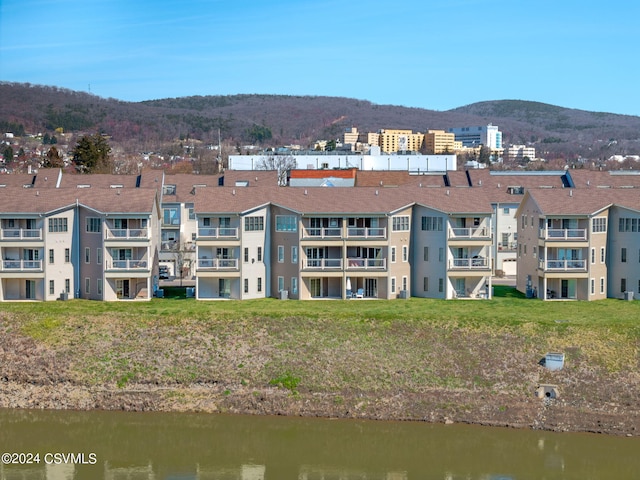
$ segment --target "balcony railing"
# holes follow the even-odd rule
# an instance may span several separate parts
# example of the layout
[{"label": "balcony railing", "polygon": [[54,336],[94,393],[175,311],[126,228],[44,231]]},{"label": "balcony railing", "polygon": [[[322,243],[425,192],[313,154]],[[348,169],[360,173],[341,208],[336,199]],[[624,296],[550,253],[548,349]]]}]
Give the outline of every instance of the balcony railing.
[{"label": "balcony railing", "polygon": [[376,269],[378,270],[386,268],[386,258],[378,259],[356,258],[347,258],[347,269]]},{"label": "balcony railing", "polygon": [[303,238],[341,238],[342,234],[342,230],[340,227],[320,228],[309,228],[305,227],[302,231]]},{"label": "balcony railing", "polygon": [[113,260],[107,263],[107,270],[126,270],[143,269],[147,269],[148,265],[147,261],[143,259],[139,260]]},{"label": "balcony railing", "polygon": [[484,227],[473,227],[469,228],[449,228],[449,239],[486,239],[490,238],[489,228]]},{"label": "balcony railing", "polygon": [[484,257],[479,257],[477,258],[453,258],[450,262],[450,269],[475,270],[481,270],[489,268],[489,259]]},{"label": "balcony railing", "polygon": [[215,228],[209,227],[198,228],[198,239],[216,239],[220,238],[227,239],[238,239],[238,228],[224,227]]},{"label": "balcony railing", "polygon": [[327,258],[325,259],[308,259],[305,261],[303,261],[303,268],[312,269],[342,269],[342,259],[338,258],[338,259]]},{"label": "balcony railing", "polygon": [[149,239],[149,232],[147,228],[140,228],[138,229],[106,229],[105,233],[106,235],[106,239]]},{"label": "balcony railing", "polygon": [[587,240],[587,229],[540,229],[539,237],[544,239],[551,240],[561,240],[574,241]]},{"label": "balcony railing", "polygon": [[503,251],[515,251],[517,248],[517,242],[511,242],[507,243],[499,243],[498,246],[498,250]]},{"label": "balcony railing", "polygon": [[350,238],[386,238],[386,228],[380,227],[348,227],[347,232],[347,236]]},{"label": "balcony railing", "polygon": [[4,240],[42,240],[42,229],[34,229],[12,228],[5,228],[0,230],[0,238]]},{"label": "balcony railing", "polygon": [[197,264],[197,269],[223,270],[233,270],[238,269],[238,259],[209,259],[199,258]]},{"label": "balcony railing", "polygon": [[43,269],[43,264],[42,260],[2,260],[2,271],[37,271]]},{"label": "balcony railing", "polygon": [[539,268],[546,271],[587,271],[587,265],[586,260],[582,259],[580,260],[539,260]]}]

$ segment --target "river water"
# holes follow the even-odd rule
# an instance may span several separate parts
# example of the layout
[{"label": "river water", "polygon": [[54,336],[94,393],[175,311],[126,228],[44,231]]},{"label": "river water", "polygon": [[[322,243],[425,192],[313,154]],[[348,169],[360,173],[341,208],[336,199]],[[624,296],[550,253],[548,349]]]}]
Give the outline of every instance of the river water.
[{"label": "river water", "polygon": [[546,432],[460,425],[435,425],[424,423],[339,420],[200,414],[0,410],[0,453],[10,453],[12,458],[3,455],[0,476],[1,480],[82,480],[87,479],[124,480],[207,480],[211,479],[274,480],[298,479],[302,480],[363,479],[397,480],[420,479],[469,480],[640,479],[640,438],[613,437],[591,434],[557,434]]}]

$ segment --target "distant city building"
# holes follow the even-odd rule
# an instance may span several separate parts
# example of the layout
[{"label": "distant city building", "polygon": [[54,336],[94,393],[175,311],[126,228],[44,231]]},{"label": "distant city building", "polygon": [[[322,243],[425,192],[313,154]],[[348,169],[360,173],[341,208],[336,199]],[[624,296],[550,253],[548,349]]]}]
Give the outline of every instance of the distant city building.
[{"label": "distant city building", "polygon": [[535,147],[528,147],[524,145],[511,145],[505,150],[505,154],[508,159],[514,161],[521,161],[527,158],[530,160],[535,160]]},{"label": "distant city building", "polygon": [[414,133],[410,130],[401,130],[383,129],[380,131],[379,144],[383,152],[390,153],[412,151],[420,151],[424,140],[424,134],[420,133],[421,132]]},{"label": "distant city building", "polygon": [[459,127],[449,128],[449,132],[454,134],[457,141],[461,141],[463,146],[472,148],[482,145],[488,147],[492,150],[499,150],[503,148],[502,143],[502,132],[498,130],[498,126],[494,126],[490,124],[485,126],[479,126]]},{"label": "distant city building", "polygon": [[443,130],[428,130],[424,137],[423,149],[425,153],[430,154],[453,153],[456,149],[455,134],[447,132]]}]

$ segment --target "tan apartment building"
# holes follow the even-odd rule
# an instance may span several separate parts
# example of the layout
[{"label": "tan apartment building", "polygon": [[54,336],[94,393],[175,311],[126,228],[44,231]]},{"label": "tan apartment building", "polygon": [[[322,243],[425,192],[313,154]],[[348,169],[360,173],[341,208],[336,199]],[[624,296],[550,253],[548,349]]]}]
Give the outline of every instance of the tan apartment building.
[{"label": "tan apartment building", "polygon": [[[455,134],[447,132],[443,130],[428,130],[424,135],[423,151],[427,154],[434,154],[453,153],[456,149]],[[458,146],[462,146],[460,142]]]},{"label": "tan apartment building", "polygon": [[425,135],[419,132],[414,133],[410,130],[386,129],[382,129],[379,133],[379,139],[378,144],[383,152],[389,153],[393,153],[401,151],[412,151],[419,152],[422,147]]}]

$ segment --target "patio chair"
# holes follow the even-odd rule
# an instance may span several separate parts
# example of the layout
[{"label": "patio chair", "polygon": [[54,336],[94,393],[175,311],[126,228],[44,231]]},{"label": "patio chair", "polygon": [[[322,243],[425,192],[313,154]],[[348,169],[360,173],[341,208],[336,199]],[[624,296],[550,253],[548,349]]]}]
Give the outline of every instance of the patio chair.
[{"label": "patio chair", "polygon": [[364,290],[363,288],[359,288],[356,293],[355,296],[355,298],[359,298],[363,299],[364,297]]}]

